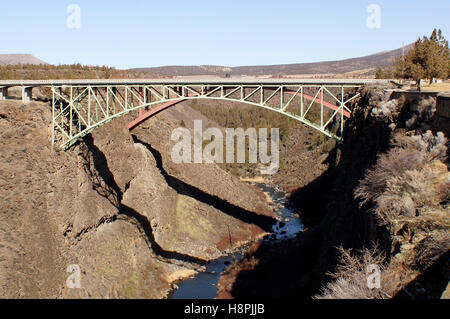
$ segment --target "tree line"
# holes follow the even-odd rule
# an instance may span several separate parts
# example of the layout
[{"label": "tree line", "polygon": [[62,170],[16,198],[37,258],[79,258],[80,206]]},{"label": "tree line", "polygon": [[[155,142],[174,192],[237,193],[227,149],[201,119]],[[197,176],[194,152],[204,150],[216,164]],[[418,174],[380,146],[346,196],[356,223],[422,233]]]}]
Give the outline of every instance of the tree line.
[{"label": "tree line", "polygon": [[113,67],[103,66],[87,66],[79,64],[61,65],[39,64],[41,65],[21,64],[16,64],[14,65],[0,65],[0,80],[15,80],[19,79],[24,80],[35,80],[58,79],[99,79],[122,78],[156,77],[155,75],[149,72],[122,70],[118,70]]},{"label": "tree line", "polygon": [[385,68],[378,68],[376,72],[376,78],[398,78],[415,80],[418,84],[421,79],[430,80],[430,82],[434,79],[448,79],[450,75],[450,54],[448,42],[443,36],[441,30],[434,29],[430,37],[426,37],[420,38],[414,43],[412,48],[403,56],[398,58],[394,61],[393,65]]}]

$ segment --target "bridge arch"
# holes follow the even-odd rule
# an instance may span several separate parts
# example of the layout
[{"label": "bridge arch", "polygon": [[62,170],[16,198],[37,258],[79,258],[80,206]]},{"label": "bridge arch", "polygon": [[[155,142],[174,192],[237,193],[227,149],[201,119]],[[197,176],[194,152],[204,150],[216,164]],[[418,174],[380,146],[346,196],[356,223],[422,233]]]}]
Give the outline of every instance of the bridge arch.
[{"label": "bridge arch", "polygon": [[[58,143],[62,148],[68,148],[81,138],[90,133],[100,126],[116,118],[135,111],[139,112],[137,119],[129,124],[127,128],[132,129],[147,119],[180,102],[197,99],[231,101],[256,106],[276,112],[299,121],[338,141],[342,141],[342,132],[345,119],[351,116],[351,109],[346,105],[360,94],[354,93],[346,97],[347,89],[354,89],[360,87],[360,83],[281,83],[277,82],[261,83],[190,83],[120,84],[100,85],[94,84],[52,85],[52,138],[54,143]],[[330,130],[331,123],[339,126],[335,131]]]}]

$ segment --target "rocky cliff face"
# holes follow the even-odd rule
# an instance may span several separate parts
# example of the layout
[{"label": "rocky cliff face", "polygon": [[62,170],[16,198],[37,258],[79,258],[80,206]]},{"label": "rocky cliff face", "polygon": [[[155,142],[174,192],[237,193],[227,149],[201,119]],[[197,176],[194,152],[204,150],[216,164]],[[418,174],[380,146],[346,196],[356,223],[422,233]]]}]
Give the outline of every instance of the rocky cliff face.
[{"label": "rocky cliff face", "polygon": [[[262,236],[272,223],[271,210],[258,192],[225,173],[214,165],[193,165],[188,168],[172,165],[168,160],[169,139],[171,130],[179,124],[170,115],[157,117],[131,135],[124,127],[129,117],[116,120],[102,127],[66,152],[53,149],[51,145],[51,110],[46,103],[33,103],[26,106],[14,101],[0,102],[0,199],[0,296],[7,298],[163,298],[175,280],[191,275],[205,263],[231,249]],[[81,270],[81,289],[68,289],[66,282],[68,276],[67,267],[73,264],[79,265]]]},{"label": "rocky cliff face", "polygon": [[[315,226],[294,240],[273,247],[261,245],[240,262],[221,279],[219,295],[226,297],[254,297],[267,298],[300,297],[307,298],[320,293],[325,284],[331,282],[322,292],[321,298],[390,298],[404,294],[417,296],[416,292],[426,288],[417,283],[433,265],[438,264],[434,274],[441,279],[426,295],[433,296],[448,283],[448,243],[449,234],[448,185],[448,164],[444,150],[448,145],[445,136],[433,127],[435,112],[433,101],[429,100],[416,101],[390,100],[382,88],[364,88],[359,99],[354,102],[352,118],[346,123],[344,144],[330,153],[327,160],[331,167],[310,184],[292,194],[292,198],[303,211],[305,220],[312,221]],[[386,289],[377,294],[366,286],[366,268],[368,261],[379,262],[383,270],[382,280]],[[370,193],[358,192],[364,184],[369,185]],[[436,145],[440,155],[436,157],[429,154]],[[401,158],[394,156],[401,151],[408,155]],[[390,214],[389,222],[383,222],[382,217]],[[384,174],[372,174],[378,168]],[[409,287],[417,284],[419,288],[415,289]],[[329,276],[329,272],[334,272],[334,277]],[[268,276],[278,272],[279,276]]]}]

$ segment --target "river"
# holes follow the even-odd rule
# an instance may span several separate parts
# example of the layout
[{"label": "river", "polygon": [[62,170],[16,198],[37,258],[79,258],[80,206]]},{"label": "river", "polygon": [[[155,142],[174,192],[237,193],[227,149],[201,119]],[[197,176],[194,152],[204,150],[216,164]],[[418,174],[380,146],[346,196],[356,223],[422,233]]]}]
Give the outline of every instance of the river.
[{"label": "river", "polygon": [[[217,294],[217,288],[216,286],[221,275],[235,260],[240,260],[248,247],[241,247],[231,254],[217,259],[207,264],[205,271],[199,273],[193,277],[177,284],[178,289],[174,290],[169,297],[171,299],[214,299]],[[285,240],[294,237],[300,232],[302,232],[304,227],[301,221],[295,213],[285,193],[267,185],[251,183],[267,193],[272,200],[275,215],[278,222],[272,227],[273,233],[262,240],[274,242]]]}]

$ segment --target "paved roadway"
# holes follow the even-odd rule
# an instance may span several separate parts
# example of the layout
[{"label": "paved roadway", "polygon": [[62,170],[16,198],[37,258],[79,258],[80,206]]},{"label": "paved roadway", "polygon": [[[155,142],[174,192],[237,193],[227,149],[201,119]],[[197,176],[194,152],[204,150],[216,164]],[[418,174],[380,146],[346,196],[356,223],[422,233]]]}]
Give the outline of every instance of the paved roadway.
[{"label": "paved roadway", "polygon": [[175,78],[176,79],[90,79],[68,80],[0,80],[0,87],[13,87],[17,86],[26,87],[55,86],[74,86],[93,85],[97,86],[108,85],[196,85],[194,84],[203,85],[341,85],[358,86],[368,84],[387,84],[390,80],[360,79],[253,79],[206,79],[208,80]]}]

